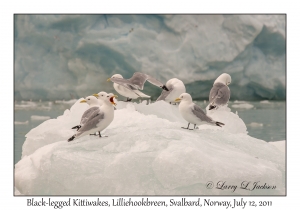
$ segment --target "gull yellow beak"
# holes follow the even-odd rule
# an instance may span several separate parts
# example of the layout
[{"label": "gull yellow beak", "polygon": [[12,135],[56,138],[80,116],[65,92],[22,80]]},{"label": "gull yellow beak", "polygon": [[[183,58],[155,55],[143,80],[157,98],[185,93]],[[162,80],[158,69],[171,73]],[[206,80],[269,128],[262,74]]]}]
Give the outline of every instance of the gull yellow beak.
[{"label": "gull yellow beak", "polygon": [[117,96],[119,95],[114,95],[115,98],[119,97]]},{"label": "gull yellow beak", "polygon": [[94,97],[99,98],[99,95],[97,94],[93,94],[93,96],[96,96]]},{"label": "gull yellow beak", "polygon": [[108,77],[107,82],[111,81],[110,77],[109,79]]},{"label": "gull yellow beak", "polygon": [[82,101],[79,102],[81,103],[86,103],[87,101],[86,100],[82,100]]},{"label": "gull yellow beak", "polygon": [[175,102],[178,102],[182,100],[179,98],[177,98],[176,97]]}]

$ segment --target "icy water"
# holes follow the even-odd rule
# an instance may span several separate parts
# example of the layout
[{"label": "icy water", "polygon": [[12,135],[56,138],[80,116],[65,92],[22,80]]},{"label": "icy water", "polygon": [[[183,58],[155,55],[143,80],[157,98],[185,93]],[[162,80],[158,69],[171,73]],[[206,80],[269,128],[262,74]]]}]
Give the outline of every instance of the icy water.
[{"label": "icy water", "polygon": [[[273,141],[286,140],[286,103],[283,101],[269,101],[255,102],[235,101],[229,103],[229,107],[233,113],[237,112],[239,116],[245,123],[247,127],[248,133],[250,136],[267,141]],[[25,135],[33,128],[34,128],[49,118],[55,118],[63,114],[65,110],[70,108],[75,102],[77,100],[68,102],[66,101],[46,102],[15,102],[14,123],[14,163],[17,163],[21,158],[22,150],[22,146],[25,140]],[[208,105],[203,101],[195,102],[204,109]]]}]

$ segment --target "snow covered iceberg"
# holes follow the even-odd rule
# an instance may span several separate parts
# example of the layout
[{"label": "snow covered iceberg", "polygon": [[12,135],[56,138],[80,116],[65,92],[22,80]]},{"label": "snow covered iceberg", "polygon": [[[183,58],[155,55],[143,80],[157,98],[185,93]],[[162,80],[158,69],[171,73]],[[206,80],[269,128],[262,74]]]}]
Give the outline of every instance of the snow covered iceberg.
[{"label": "snow covered iceberg", "polygon": [[[17,194],[30,195],[285,195],[285,152],[276,145],[248,136],[244,122],[228,108],[222,110],[219,114],[213,113],[214,117],[218,117],[220,121],[227,119],[223,128],[203,125],[192,131],[179,128],[187,124],[181,117],[176,106],[160,101],[148,105],[144,102],[139,104],[118,102],[118,108],[115,112],[115,118],[111,125],[102,133],[109,137],[100,138],[93,136],[85,136],[73,142],[66,141],[74,132],[70,128],[78,123],[82,114],[88,107],[78,101],[69,109],[56,119],[47,120],[27,134],[23,149],[22,159],[15,166],[15,185]],[[263,188],[251,190],[255,182],[260,186],[269,186],[270,189]],[[230,185],[237,186],[236,190],[222,188]],[[240,189],[247,181],[249,189]],[[230,120],[236,123],[226,125]]]}]

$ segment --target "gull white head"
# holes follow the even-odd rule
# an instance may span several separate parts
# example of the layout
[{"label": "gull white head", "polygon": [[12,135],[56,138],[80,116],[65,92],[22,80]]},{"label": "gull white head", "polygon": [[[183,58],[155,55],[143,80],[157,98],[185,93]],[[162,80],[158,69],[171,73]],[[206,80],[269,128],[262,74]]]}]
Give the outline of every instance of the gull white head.
[{"label": "gull white head", "polygon": [[97,94],[93,94],[93,96],[94,96],[102,101],[104,101],[106,96],[108,95],[106,92],[102,91]]},{"label": "gull white head", "polygon": [[221,83],[228,86],[231,82],[231,76],[229,75],[230,74],[225,73],[221,74],[215,81],[214,84],[217,83]]},{"label": "gull white head", "polygon": [[96,105],[98,105],[98,101],[96,97],[94,96],[89,96],[87,97],[83,100],[79,102],[82,103],[86,103],[91,106]]},{"label": "gull white head", "polygon": [[97,94],[93,94],[93,96],[94,96],[101,100],[105,103],[109,103],[108,104],[110,103],[114,105],[116,105],[116,104],[113,99],[115,96],[115,95],[110,93],[110,94],[105,93],[107,92],[102,91]]},{"label": "gull white head", "polygon": [[112,93],[107,94],[111,97],[114,96],[116,99],[118,96]]},{"label": "gull white head", "polygon": [[176,102],[182,102],[180,101],[188,102],[192,102],[192,98],[190,94],[186,93],[182,93],[179,97],[180,98],[176,98],[175,101]]},{"label": "gull white head", "polygon": [[170,84],[174,84],[173,85],[177,83],[181,83],[182,81],[176,78],[171,78],[173,79],[168,80],[166,84],[166,85]]},{"label": "gull white head", "polygon": [[112,78],[123,78],[123,76],[119,74],[113,74],[115,75],[111,76],[111,78],[108,78],[107,81],[111,81],[109,80]]}]

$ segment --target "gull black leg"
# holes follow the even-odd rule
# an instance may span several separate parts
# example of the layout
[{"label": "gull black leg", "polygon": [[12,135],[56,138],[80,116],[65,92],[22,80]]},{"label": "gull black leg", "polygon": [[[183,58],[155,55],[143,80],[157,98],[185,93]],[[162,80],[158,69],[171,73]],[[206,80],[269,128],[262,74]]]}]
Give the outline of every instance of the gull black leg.
[{"label": "gull black leg", "polygon": [[100,133],[100,130],[99,132],[99,138],[104,137],[109,137],[104,135],[103,137]]},{"label": "gull black leg", "polygon": [[189,124],[188,122],[188,127],[187,128],[183,127],[180,127],[184,129],[189,129],[190,122]]},{"label": "gull black leg", "polygon": [[73,135],[72,137],[68,139],[68,142],[73,141],[76,135]]},{"label": "gull black leg", "polygon": [[81,125],[77,125],[77,126],[72,127],[72,129],[77,129],[77,132],[81,127]]}]

